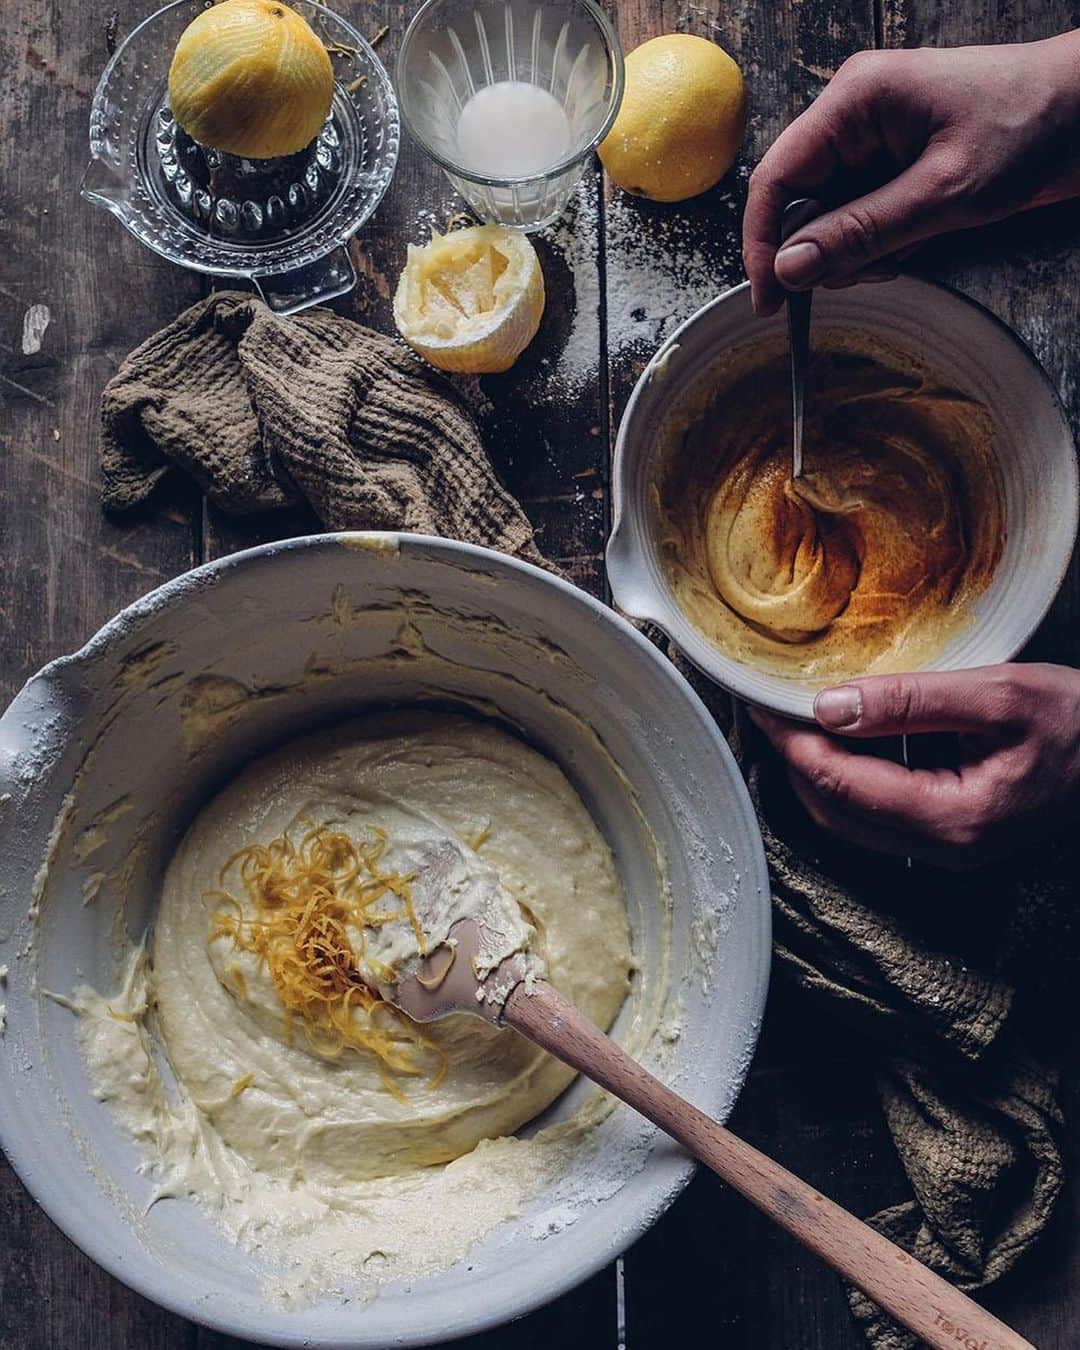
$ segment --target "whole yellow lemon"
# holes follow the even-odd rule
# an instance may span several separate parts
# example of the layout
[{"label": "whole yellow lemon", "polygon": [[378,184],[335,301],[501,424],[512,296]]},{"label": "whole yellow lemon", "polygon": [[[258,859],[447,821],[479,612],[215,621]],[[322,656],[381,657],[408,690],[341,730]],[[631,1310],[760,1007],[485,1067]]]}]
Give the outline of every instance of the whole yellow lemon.
[{"label": "whole yellow lemon", "polygon": [[224,0],[199,14],[182,33],[174,52],[168,79],[170,106],[181,127],[200,144],[250,159],[274,158],[299,152],[313,140],[330,112],[335,77],[328,52],[304,18],[279,0]]},{"label": "whole yellow lemon", "polygon": [[717,44],[691,34],[676,34],[649,39],[629,54],[625,62],[625,91],[619,114],[597,153],[612,180],[625,191],[661,202],[679,201],[698,195],[714,185],[731,167],[745,132],[746,100],[743,78],[735,61]]}]

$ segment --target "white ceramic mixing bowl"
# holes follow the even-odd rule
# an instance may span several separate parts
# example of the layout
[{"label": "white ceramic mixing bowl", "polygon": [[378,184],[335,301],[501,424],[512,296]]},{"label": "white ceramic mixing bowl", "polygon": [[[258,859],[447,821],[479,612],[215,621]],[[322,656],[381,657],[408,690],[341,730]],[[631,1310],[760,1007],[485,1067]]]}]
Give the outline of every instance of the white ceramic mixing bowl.
[{"label": "white ceramic mixing bowl", "polygon": [[[662,1212],[693,1170],[684,1156],[623,1107],[597,1127],[595,1153],[445,1273],[382,1289],[370,1306],[331,1300],[287,1311],[267,1300],[259,1261],[231,1245],[189,1200],[165,1199],[146,1211],[153,1183],[137,1172],[140,1153],[92,1092],[76,1047],[72,1014],[40,991],[67,993],[85,980],[105,991],[116,982],[116,925],[136,935],[152,920],[160,868],[192,813],[215,785],[262,749],[312,725],[340,719],[367,705],[424,701],[464,705],[505,719],[561,765],[582,795],[615,852],[645,973],[643,999],[667,995],[647,1060],[691,1100],[723,1120],[737,1095],[756,1039],[769,963],[769,902],[763,851],[747,793],[716,725],[684,680],[630,625],[581,591],[529,565],[489,551],[425,537],[354,534],[297,539],[226,558],[171,582],[123,612],[74,655],[55,662],[30,681],[0,721],[0,961],[7,963],[7,1032],[0,1041],[0,1136],[13,1165],[47,1213],[94,1259],[138,1291],[182,1314],[235,1335],[283,1346],[383,1347],[427,1344],[471,1332],[522,1314],[579,1282],[622,1250]],[[578,1105],[585,1087],[578,1083],[548,1113],[561,1117]],[[667,870],[667,896],[656,867],[657,849]]]},{"label": "white ceramic mixing bowl", "polygon": [[[1078,480],[1074,439],[1055,390],[1030,351],[1000,320],[969,298],[940,284],[905,276],[888,284],[814,293],[813,326],[861,332],[920,358],[956,387],[986,404],[996,426],[995,449],[1002,469],[1007,533],[1003,554],[989,587],[974,603],[971,623],[949,639],[932,666],[942,671],[1010,661],[1028,641],[1048,609],[1064,578],[1077,534]],[[669,591],[657,542],[656,507],[650,491],[655,480],[656,451],[668,429],[678,424],[682,407],[701,407],[703,386],[723,354],[750,343],[774,341],[784,332],[784,313],[764,321],[753,316],[748,284],[725,292],[686,321],[661,347],[636,385],[619,427],[614,469],[615,517],[607,552],[608,576],[617,605],[633,618],[655,622],[705,675],[747,700],[789,716],[810,719],[817,685],[767,673],[732,658],[693,627]]]}]

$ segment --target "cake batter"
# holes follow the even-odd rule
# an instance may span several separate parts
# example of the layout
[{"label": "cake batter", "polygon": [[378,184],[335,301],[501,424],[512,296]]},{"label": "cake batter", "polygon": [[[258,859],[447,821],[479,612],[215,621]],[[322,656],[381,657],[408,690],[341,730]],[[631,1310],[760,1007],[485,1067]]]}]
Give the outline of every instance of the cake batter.
[{"label": "cake batter", "polygon": [[[574,1074],[517,1036],[464,1014],[418,1028],[375,997],[339,999],[334,991],[342,969],[361,973],[369,990],[418,950],[444,938],[449,916],[410,901],[432,854],[448,860],[454,913],[496,916],[506,944],[489,961],[520,950],[595,1022],[608,1029],[627,995],[632,962],[626,909],[611,853],[578,796],[555,765],[495,724],[436,713],[379,716],[290,744],[245,770],[200,812],[169,864],[151,948],[132,952],[122,990],[108,999],[86,988],[76,996],[81,1045],[99,1094],[151,1151],[162,1194],[194,1194],[242,1244],[296,1273],[283,1287],[308,1295],[375,1269],[381,1277],[415,1275],[446,1266],[549,1181],[596,1116],[597,1107],[524,1140],[513,1133],[561,1094]],[[363,922],[346,922],[336,904],[345,895],[364,897]],[[177,1090],[168,1093],[151,1050],[155,1041],[168,1060]]]}]

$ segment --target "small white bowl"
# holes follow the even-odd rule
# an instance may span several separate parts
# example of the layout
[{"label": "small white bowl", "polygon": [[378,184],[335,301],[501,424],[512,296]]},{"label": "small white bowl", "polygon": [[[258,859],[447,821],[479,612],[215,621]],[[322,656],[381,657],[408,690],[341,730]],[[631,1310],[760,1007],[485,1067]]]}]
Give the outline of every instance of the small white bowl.
[{"label": "small white bowl", "polygon": [[[7,1029],[0,1041],[0,1138],[13,1166],[50,1217],[95,1260],[146,1297],[231,1335],[283,1347],[381,1349],[443,1342],[518,1317],[574,1285],[611,1260],[656,1219],[693,1172],[689,1158],[627,1108],[616,1109],[594,1131],[595,1148],[448,1271],[383,1286],[371,1305],[331,1298],[284,1310],[263,1292],[275,1272],[229,1242],[192,1201],[168,1198],[147,1208],[154,1190],[135,1144],[94,1095],[75,1043],[74,1018],[40,991],[115,987],[117,924],[139,934],[153,919],[162,866],[194,809],[238,765],[305,728],[342,719],[365,707],[436,700],[501,715],[558,763],[574,783],[612,847],[628,901],[646,989],[668,988],[663,1034],[654,1036],[642,1058],[703,1109],[724,1120],[743,1080],[760,1026],[770,955],[770,899],[764,853],[748,793],[717,725],[689,686],[655,647],[610,609],[557,577],[490,550],[421,536],[346,534],[294,539],[228,557],[172,581],[125,610],[78,652],[54,662],[30,681],[0,720],[0,962],[7,964]],[[209,677],[227,715],[211,739],[191,741],[187,699]],[[579,1081],[543,1117],[559,1118],[576,1108],[586,1088]],[[657,873],[656,847],[665,859],[670,898]]]},{"label": "small white bowl", "polygon": [[[906,276],[888,284],[814,293],[814,324],[864,333],[917,356],[958,388],[986,404],[996,426],[995,447],[1002,471],[1007,533],[1003,554],[991,583],[973,605],[973,621],[946,643],[931,667],[938,670],[969,668],[1011,660],[1032,636],[1062,584],[1076,538],[1079,494],[1075,443],[1058,395],[1032,353],[1006,325],[970,298],[939,284]],[[615,602],[629,617],[657,624],[703,673],[740,697],[784,715],[810,720],[818,685],[767,673],[732,658],[694,629],[670,592],[656,540],[655,508],[650,497],[660,430],[683,404],[691,407],[718,360],[732,348],[773,339],[784,330],[784,314],[763,321],[753,315],[746,283],[723,294],[688,319],[660,348],[635,386],[619,427],[614,466],[614,524],[607,551],[607,570]]]}]

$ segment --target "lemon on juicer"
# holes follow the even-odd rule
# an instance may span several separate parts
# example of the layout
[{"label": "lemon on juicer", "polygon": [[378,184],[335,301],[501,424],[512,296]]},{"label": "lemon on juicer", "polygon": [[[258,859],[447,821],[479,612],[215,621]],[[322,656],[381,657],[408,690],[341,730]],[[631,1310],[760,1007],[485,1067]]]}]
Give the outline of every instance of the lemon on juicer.
[{"label": "lemon on juicer", "polygon": [[597,153],[610,177],[624,191],[662,202],[680,201],[701,194],[720,180],[732,165],[745,133],[746,97],[742,75],[735,61],[716,43],[688,34],[674,34],[647,40],[626,57],[624,94],[620,111]]},{"label": "lemon on juicer", "polygon": [[199,14],[185,29],[176,46],[168,76],[169,105],[181,128],[199,144],[248,159],[270,159],[298,153],[312,142],[329,114],[334,90],[333,68],[326,48],[303,17],[279,0],[224,0]]},{"label": "lemon on juicer", "polygon": [[434,234],[426,246],[409,245],[406,265],[399,280],[393,304],[395,323],[406,342],[438,369],[459,373],[498,373],[509,368],[536,334],[546,302],[543,275],[534,247],[523,233],[498,224],[468,227],[444,235]]}]

